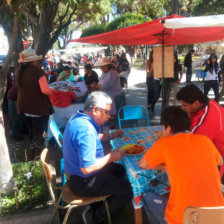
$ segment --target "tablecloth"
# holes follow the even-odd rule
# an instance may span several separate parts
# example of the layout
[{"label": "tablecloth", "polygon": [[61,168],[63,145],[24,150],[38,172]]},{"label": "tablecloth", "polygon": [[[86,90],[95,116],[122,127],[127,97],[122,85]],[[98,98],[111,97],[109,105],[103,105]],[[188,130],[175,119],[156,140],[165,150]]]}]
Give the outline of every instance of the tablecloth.
[{"label": "tablecloth", "polygon": [[[142,207],[142,194],[149,191],[154,192],[160,195],[164,195],[168,194],[170,189],[169,182],[167,174],[161,171],[155,170],[146,170],[139,167],[138,163],[143,154],[135,156],[123,156],[120,162],[125,166],[127,174],[128,179],[131,184],[133,192],[133,205],[135,209]],[[141,145],[144,145],[146,147],[146,151],[151,149],[150,148],[153,144],[159,138],[155,135],[162,130],[161,126],[153,126],[149,127],[139,128],[141,127],[134,128],[130,128],[124,129],[125,133],[123,138],[111,140],[111,144],[113,149],[115,149],[127,144],[135,144],[141,142]]]}]

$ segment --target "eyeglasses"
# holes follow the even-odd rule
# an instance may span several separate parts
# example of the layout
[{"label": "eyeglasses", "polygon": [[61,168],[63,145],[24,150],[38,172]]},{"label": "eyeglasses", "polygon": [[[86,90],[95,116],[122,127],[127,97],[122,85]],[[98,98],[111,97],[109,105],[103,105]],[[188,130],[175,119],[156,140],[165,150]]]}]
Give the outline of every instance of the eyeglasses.
[{"label": "eyeglasses", "polygon": [[101,110],[103,110],[106,116],[110,116],[110,111],[107,110],[99,107],[97,107]]}]

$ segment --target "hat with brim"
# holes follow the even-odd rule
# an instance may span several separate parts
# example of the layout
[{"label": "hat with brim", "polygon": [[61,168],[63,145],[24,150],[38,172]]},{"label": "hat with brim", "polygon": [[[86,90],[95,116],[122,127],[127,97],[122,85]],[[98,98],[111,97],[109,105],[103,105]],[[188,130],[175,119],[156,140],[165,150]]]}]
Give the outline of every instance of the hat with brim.
[{"label": "hat with brim", "polygon": [[115,67],[117,66],[112,62],[111,61],[108,57],[106,57],[99,59],[95,64],[95,66],[97,66],[101,67],[107,65],[111,65]]},{"label": "hat with brim", "polygon": [[19,54],[19,58],[18,62],[20,63],[24,63],[33,61],[37,61],[44,58],[43,57],[42,55],[37,55],[36,52],[32,49],[27,49],[25,50]]}]

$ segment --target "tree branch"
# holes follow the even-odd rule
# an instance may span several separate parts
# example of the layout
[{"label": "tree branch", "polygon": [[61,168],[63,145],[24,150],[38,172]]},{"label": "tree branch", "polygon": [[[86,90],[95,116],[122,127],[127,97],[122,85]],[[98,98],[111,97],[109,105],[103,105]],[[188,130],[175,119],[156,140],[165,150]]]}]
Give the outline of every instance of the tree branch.
[{"label": "tree branch", "polygon": [[23,7],[22,4],[23,0],[20,0],[19,6],[20,4],[19,9],[18,13],[19,12],[25,11],[26,8],[30,6],[29,5],[35,0],[28,0]]},{"label": "tree branch", "polygon": [[[62,26],[62,23],[66,16],[67,16],[70,6],[70,4],[68,4],[65,12],[63,16],[59,17],[59,21],[60,25],[58,26]],[[77,4],[76,7],[77,9]]]},{"label": "tree branch", "polygon": [[[67,21],[67,23],[66,21],[63,25],[62,22],[64,21],[60,21],[60,24],[58,28],[54,33],[52,36],[51,41],[50,39],[49,45],[52,46],[56,40],[57,40],[59,35],[60,35],[62,29],[67,27],[71,22],[71,19],[74,14],[75,13],[77,9],[77,5],[75,5],[75,6]],[[64,18],[66,17],[64,16],[63,16]]]},{"label": "tree branch", "polygon": [[38,18],[33,15],[30,13],[26,11],[22,11],[22,12],[24,15],[25,16],[29,19],[31,23],[33,23],[34,26],[37,26],[38,24]]}]

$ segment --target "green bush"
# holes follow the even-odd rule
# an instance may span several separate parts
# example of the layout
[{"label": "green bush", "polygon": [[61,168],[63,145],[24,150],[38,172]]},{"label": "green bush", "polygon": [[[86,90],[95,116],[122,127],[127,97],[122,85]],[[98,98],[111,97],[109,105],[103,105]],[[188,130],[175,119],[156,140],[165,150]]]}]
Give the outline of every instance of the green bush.
[{"label": "green bush", "polygon": [[12,164],[14,179],[16,183],[16,187],[12,193],[6,196],[1,196],[0,207],[1,211],[0,212],[1,216],[18,211],[18,210],[22,210],[26,208],[33,208],[37,206],[46,206],[47,202],[49,198],[48,188],[47,187],[45,178],[42,171],[42,166],[40,161],[31,161],[33,162],[16,163]]},{"label": "green bush", "polygon": [[[140,23],[147,22],[144,20],[144,16],[140,14],[130,13],[126,13],[115,19],[110,23],[108,24],[107,31],[110,31],[127,27],[132,26],[138,24],[142,24]],[[149,20],[151,19],[146,20],[148,21]]]},{"label": "green bush", "polygon": [[106,31],[106,25],[102,24],[98,24],[100,25],[95,25],[87,28],[82,31],[81,37],[85,37],[99,34],[107,32]]}]

